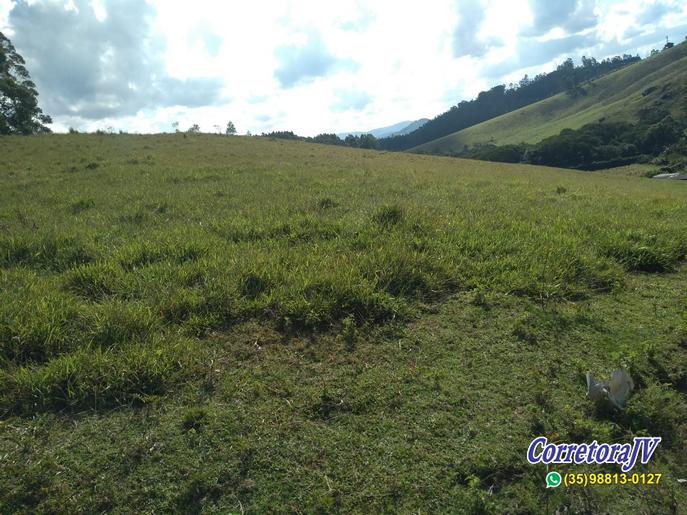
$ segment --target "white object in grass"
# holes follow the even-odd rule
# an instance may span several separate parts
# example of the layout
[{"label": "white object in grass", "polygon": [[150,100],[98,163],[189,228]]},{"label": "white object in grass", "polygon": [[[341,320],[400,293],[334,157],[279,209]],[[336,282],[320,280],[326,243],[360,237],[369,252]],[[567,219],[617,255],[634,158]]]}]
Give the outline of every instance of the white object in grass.
[{"label": "white object in grass", "polygon": [[625,370],[618,369],[613,372],[610,381],[598,381],[588,371],[586,375],[587,383],[587,397],[591,400],[598,401],[606,397],[617,409],[623,409],[631,392],[634,388],[633,380]]}]

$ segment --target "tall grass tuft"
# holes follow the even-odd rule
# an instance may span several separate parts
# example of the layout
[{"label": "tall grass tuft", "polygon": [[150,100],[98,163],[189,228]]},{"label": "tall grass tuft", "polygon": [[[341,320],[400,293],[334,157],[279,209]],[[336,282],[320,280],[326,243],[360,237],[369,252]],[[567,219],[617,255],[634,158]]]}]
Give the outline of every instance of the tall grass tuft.
[{"label": "tall grass tuft", "polygon": [[45,269],[57,271],[62,271],[81,264],[93,261],[96,254],[92,247],[78,238],[52,234],[42,235],[10,236],[0,236],[0,267],[5,267],[21,265],[36,269]]},{"label": "tall grass tuft", "polygon": [[404,214],[403,208],[397,205],[385,205],[376,210],[373,216],[373,221],[377,224],[383,227],[390,227],[400,223],[403,218]]},{"label": "tall grass tuft", "polygon": [[134,345],[116,351],[98,348],[92,350],[82,349],[52,360],[45,365],[23,366],[0,371],[0,409],[14,414],[26,414],[49,410],[68,410],[99,409],[126,404],[145,402],[153,396],[163,394],[169,386],[176,381],[183,368],[184,358],[183,348],[188,353],[192,347],[190,343],[168,341],[146,346]]}]

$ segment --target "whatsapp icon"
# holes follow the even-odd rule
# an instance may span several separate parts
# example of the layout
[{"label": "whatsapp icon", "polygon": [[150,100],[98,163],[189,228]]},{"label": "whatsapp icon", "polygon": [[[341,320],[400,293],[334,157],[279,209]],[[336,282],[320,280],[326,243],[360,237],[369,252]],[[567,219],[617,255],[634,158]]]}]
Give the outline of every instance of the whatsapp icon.
[{"label": "whatsapp icon", "polygon": [[555,488],[561,485],[562,481],[562,477],[561,477],[560,473],[553,471],[555,472],[549,472],[546,476],[546,488]]}]

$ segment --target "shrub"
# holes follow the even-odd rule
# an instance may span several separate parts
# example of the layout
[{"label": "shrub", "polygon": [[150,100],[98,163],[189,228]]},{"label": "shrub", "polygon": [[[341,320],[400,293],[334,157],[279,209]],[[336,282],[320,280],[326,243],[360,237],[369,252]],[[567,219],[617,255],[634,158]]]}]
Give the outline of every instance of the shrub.
[{"label": "shrub", "polygon": [[512,163],[517,163],[522,162],[525,153],[528,147],[525,145],[508,145],[498,146],[489,144],[475,148],[462,154],[466,157],[490,161]]}]

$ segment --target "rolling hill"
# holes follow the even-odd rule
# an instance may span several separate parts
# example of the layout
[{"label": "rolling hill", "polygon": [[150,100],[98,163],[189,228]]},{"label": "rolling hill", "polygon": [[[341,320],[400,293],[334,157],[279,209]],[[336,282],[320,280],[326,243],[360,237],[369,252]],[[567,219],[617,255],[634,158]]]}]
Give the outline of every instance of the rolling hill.
[{"label": "rolling hill", "polygon": [[679,102],[684,101],[687,81],[687,41],[679,45],[583,85],[584,93],[575,97],[562,93],[452,134],[415,147],[411,151],[438,154],[449,154],[476,144],[491,143],[499,145],[514,143],[536,143],[567,128],[576,129],[590,123],[601,121],[617,121],[636,122],[642,109],[661,109],[669,111],[675,110]]}]

